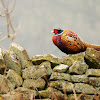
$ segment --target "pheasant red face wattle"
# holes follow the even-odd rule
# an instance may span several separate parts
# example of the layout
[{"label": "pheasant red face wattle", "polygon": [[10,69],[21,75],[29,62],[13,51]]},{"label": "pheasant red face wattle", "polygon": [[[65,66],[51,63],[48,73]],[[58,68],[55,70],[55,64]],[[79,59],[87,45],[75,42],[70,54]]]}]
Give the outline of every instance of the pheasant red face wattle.
[{"label": "pheasant red face wattle", "polygon": [[54,29],[54,33],[57,34],[58,32],[58,30],[56,29]]}]

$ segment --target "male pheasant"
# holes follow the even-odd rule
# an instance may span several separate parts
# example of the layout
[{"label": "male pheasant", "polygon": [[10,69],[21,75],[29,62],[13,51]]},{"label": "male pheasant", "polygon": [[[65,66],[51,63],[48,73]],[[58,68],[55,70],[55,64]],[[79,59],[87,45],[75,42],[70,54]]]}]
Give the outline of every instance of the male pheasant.
[{"label": "male pheasant", "polygon": [[54,29],[53,32],[54,33],[52,39],[53,43],[63,52],[67,54],[73,54],[81,52],[84,52],[85,51],[87,47],[93,48],[97,50],[100,50],[100,46],[96,45],[93,45],[85,42],[81,40],[79,36],[74,32],[68,29]]}]

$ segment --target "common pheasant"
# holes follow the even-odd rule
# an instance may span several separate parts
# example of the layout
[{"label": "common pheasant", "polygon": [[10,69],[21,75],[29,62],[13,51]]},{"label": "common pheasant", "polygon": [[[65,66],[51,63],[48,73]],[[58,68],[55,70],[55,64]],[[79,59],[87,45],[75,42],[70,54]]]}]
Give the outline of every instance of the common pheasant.
[{"label": "common pheasant", "polygon": [[63,52],[67,54],[73,54],[81,52],[84,52],[85,51],[87,47],[93,48],[97,50],[100,50],[100,46],[98,45],[93,45],[85,42],[81,40],[79,36],[74,32],[72,30],[66,29],[54,29],[53,32],[54,33],[52,39],[53,43]]}]

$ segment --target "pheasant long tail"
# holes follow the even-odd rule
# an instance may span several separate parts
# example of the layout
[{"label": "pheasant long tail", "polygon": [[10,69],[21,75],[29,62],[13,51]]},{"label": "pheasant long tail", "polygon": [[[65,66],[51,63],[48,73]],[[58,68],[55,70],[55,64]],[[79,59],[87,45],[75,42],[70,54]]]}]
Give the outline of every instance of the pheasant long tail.
[{"label": "pheasant long tail", "polygon": [[88,47],[93,48],[99,51],[100,51],[100,45],[95,45],[91,44],[84,42],[86,43],[84,43],[86,47]]}]

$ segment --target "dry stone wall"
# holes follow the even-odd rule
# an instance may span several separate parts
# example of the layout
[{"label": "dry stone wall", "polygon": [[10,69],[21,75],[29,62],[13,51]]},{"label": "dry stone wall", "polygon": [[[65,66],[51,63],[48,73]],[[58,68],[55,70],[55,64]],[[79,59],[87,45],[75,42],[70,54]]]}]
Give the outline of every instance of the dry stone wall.
[{"label": "dry stone wall", "polygon": [[91,48],[87,48],[86,52],[85,50],[85,55],[82,53],[67,55],[63,57],[59,58],[51,54],[43,54],[34,56],[30,59],[25,49],[23,48],[19,45],[15,43],[12,43],[9,51],[1,50],[0,48],[0,100],[35,100],[76,100],[100,100],[100,55],[100,51],[96,51],[95,49]]}]

